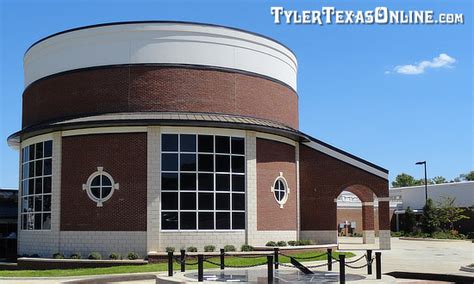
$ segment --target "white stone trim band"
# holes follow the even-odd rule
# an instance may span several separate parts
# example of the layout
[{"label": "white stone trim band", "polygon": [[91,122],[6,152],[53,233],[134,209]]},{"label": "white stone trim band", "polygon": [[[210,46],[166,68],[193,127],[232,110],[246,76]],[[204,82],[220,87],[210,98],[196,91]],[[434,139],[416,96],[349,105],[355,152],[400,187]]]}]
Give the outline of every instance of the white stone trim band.
[{"label": "white stone trim band", "polygon": [[147,23],[129,23],[106,25],[80,29],[55,35],[36,44],[27,51],[24,58],[25,80],[25,87],[41,78],[58,73],[82,68],[126,64],[183,64],[216,67],[244,71],[266,76],[285,83],[296,91],[297,71],[297,63],[296,58],[290,50],[282,45],[267,38],[243,31],[222,27],[188,23],[165,23],[151,22]]}]

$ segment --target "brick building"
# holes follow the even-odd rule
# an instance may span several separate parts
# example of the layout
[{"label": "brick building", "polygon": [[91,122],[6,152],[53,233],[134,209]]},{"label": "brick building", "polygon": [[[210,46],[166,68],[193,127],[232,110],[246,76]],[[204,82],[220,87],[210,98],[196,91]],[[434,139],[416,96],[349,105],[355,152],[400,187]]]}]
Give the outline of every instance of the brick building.
[{"label": "brick building", "polygon": [[380,246],[389,249],[388,171],[298,131],[297,61],[294,53],[282,44],[263,36],[236,29],[212,25],[177,22],[130,22],[89,26],[61,32],[38,41],[29,48],[24,57],[25,87],[23,94],[22,129],[8,138],[8,143],[20,151],[19,253],[36,253],[47,256],[59,251],[65,253],[98,251],[103,253],[136,251],[142,255],[172,247],[235,244],[263,245],[270,240],[314,239],[320,243],[337,243],[336,206],[335,199],[344,190],[354,193],[364,202],[364,241],[374,242],[372,201],[375,193],[379,201]]}]

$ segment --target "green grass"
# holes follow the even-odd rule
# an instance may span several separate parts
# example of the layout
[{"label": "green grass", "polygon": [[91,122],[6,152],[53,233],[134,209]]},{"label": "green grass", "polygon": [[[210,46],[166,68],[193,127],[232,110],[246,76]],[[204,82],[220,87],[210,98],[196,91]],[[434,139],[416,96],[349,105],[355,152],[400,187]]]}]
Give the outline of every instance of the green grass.
[{"label": "green grass", "polygon": [[[122,274],[146,272],[156,272],[167,271],[167,263],[159,263],[155,264],[125,266],[120,266],[101,268],[64,269],[40,270],[0,270],[0,277],[56,277],[79,276],[93,275],[116,274]],[[266,262],[266,257],[252,258],[242,258],[226,257],[225,264],[232,265],[238,266],[243,265],[249,265]],[[292,256],[301,257],[308,257],[321,254],[323,252],[302,252],[304,253],[292,254]],[[340,254],[345,254],[347,258],[353,257],[355,255],[349,252],[341,253],[334,252],[332,256],[336,257]],[[279,262],[286,263],[290,262],[289,257],[280,256]],[[216,268],[218,267],[206,262],[204,264],[204,268]],[[185,269],[190,270],[197,269],[197,265],[188,265]],[[316,258],[309,261],[322,260],[326,260],[326,255]],[[219,263],[219,257],[209,259],[214,262]],[[175,263],[174,266],[175,271],[179,271],[180,266]],[[196,258],[189,261],[192,262],[196,262]],[[303,263],[305,260],[301,260]]]}]

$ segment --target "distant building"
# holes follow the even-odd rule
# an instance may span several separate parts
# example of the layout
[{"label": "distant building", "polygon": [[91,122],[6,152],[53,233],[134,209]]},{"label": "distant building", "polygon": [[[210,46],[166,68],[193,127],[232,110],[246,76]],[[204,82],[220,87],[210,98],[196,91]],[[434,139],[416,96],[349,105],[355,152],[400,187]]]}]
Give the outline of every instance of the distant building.
[{"label": "distant building", "polygon": [[16,245],[17,231],[18,209],[18,189],[4,189],[0,188],[0,259],[10,259],[16,257]]},{"label": "distant building", "polygon": [[[420,215],[423,213],[423,207],[425,204],[425,185],[417,186],[395,188],[389,189],[390,201],[391,204],[396,204],[395,218],[392,218],[392,230],[396,231],[400,231],[401,215],[405,214],[405,210],[409,207],[415,214]],[[455,198],[455,203],[457,207],[468,208],[474,207],[474,181],[468,181],[464,182],[449,183],[428,185],[428,198],[432,199],[435,205],[442,200],[443,197],[448,197]],[[474,232],[474,215],[468,209],[465,213],[472,218],[463,221],[456,225],[461,233]]]}]

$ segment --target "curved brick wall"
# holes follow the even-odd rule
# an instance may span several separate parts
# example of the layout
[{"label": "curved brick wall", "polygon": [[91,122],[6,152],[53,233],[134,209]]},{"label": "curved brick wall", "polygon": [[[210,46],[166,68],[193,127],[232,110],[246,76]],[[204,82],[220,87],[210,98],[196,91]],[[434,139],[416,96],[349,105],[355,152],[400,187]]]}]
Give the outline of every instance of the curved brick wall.
[{"label": "curved brick wall", "polygon": [[285,85],[261,77],[212,69],[199,69],[195,68],[128,65],[129,66],[106,67],[78,70],[51,76],[35,82],[26,89],[23,95],[23,128],[47,121],[94,114],[116,112],[169,111],[225,113],[249,116],[267,119],[298,129],[298,99],[296,93]]}]

